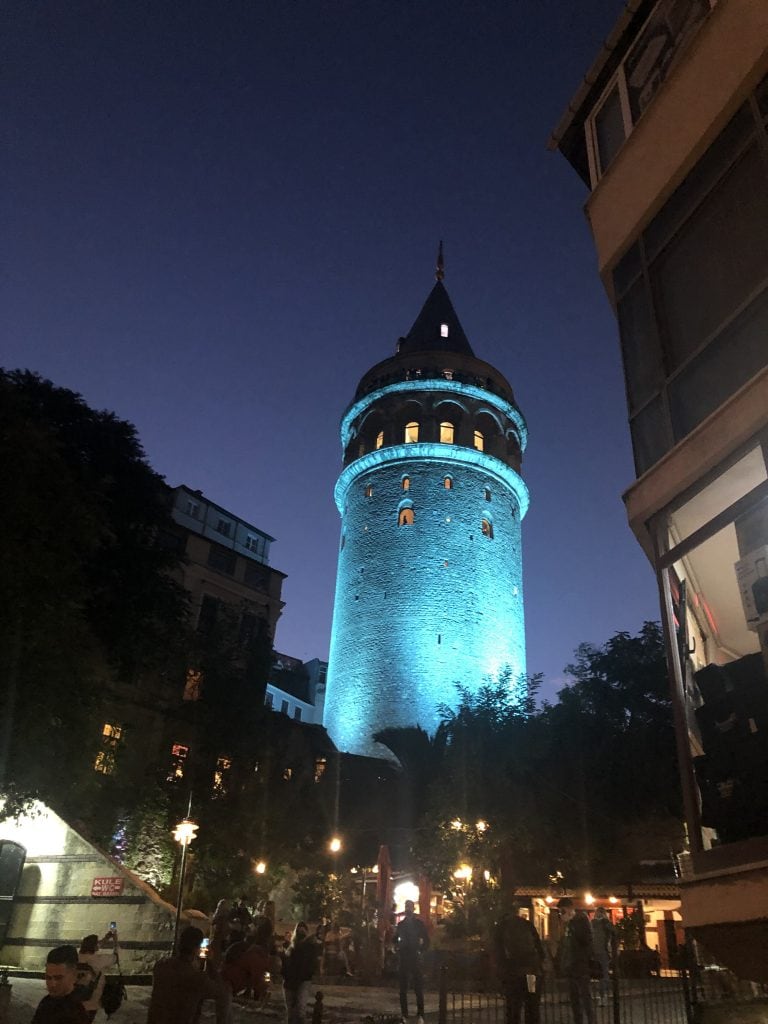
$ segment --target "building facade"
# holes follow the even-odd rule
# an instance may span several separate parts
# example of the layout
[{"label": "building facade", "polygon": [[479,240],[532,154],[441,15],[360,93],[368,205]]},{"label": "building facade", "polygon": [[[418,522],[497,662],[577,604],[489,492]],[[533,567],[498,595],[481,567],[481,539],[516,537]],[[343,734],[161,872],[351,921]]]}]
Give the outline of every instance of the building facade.
[{"label": "building facade", "polygon": [[656,570],[666,637],[681,778],[691,848],[681,858],[683,920],[688,930],[742,977],[768,981],[764,951],[768,942],[768,5],[762,0],[661,0],[629,4],[551,138],[591,189],[586,210],[598,254],[600,274],[618,319],[637,479],[624,495],[631,527]]},{"label": "building facade", "polygon": [[391,757],[371,736],[385,727],[418,725],[432,734],[439,724],[439,706],[458,704],[457,682],[471,690],[508,669],[512,685],[521,685],[525,664],[521,542],[521,524],[528,507],[528,491],[519,473],[527,439],[526,425],[508,382],[498,371],[475,356],[444,287],[441,257],[435,285],[407,336],[399,340],[396,353],[366,372],[340,424],[344,466],[334,492],[342,523],[324,721],[335,744],[345,752]]}]

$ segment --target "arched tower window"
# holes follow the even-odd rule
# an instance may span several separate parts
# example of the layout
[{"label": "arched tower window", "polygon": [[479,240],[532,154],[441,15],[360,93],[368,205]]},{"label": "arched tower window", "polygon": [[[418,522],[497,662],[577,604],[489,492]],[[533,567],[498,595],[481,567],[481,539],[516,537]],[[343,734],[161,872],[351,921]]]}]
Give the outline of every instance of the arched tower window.
[{"label": "arched tower window", "polygon": [[486,487],[484,489],[484,500],[488,502],[492,501],[492,496],[490,488]]},{"label": "arched tower window", "polygon": [[405,507],[400,510],[398,516],[398,526],[411,525],[414,523],[414,511],[412,507]]},{"label": "arched tower window", "polygon": [[444,488],[449,490],[453,488],[453,480],[451,476],[445,476],[443,482]]},{"label": "arched tower window", "polygon": [[482,534],[492,540],[494,536],[493,529],[493,525],[491,521],[487,518],[483,518],[481,522],[481,530]]},{"label": "arched tower window", "polygon": [[444,421],[440,423],[440,443],[453,444],[454,442],[454,425],[448,421]]},{"label": "arched tower window", "polygon": [[406,492],[410,490],[410,479],[407,475],[402,478],[402,490]]},{"label": "arched tower window", "polygon": [[473,440],[474,448],[480,452],[484,451],[484,445],[485,441],[483,433],[479,430],[475,430],[473,436]]},{"label": "arched tower window", "polygon": [[371,498],[373,494],[373,485],[369,484],[365,485],[364,494],[366,498]]},{"label": "arched tower window", "polygon": [[418,442],[419,436],[419,424],[415,421],[408,422],[405,427],[404,438],[405,443],[413,443]]},{"label": "arched tower window", "polygon": [[384,434],[383,430],[379,431],[376,437],[375,446],[377,450],[383,447],[384,441]]}]

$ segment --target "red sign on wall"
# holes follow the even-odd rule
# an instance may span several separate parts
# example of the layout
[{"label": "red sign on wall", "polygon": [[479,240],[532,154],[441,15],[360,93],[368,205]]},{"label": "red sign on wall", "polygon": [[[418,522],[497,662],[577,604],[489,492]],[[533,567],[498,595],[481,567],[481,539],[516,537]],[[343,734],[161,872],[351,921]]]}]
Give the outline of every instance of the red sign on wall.
[{"label": "red sign on wall", "polygon": [[98,877],[93,879],[91,893],[91,897],[111,897],[123,895],[124,879],[119,876],[113,876],[111,877]]}]

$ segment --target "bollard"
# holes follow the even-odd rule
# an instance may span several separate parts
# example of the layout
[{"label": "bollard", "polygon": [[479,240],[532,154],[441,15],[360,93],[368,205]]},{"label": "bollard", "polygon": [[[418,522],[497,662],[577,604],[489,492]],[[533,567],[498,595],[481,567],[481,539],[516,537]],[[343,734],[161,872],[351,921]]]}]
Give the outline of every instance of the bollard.
[{"label": "bollard", "polygon": [[438,1024],[447,1024],[447,996],[448,974],[448,966],[444,964],[440,968],[439,981]]},{"label": "bollard", "polygon": [[315,998],[315,1002],[312,1011],[312,1024],[322,1024],[323,1014],[323,991],[317,991]]}]

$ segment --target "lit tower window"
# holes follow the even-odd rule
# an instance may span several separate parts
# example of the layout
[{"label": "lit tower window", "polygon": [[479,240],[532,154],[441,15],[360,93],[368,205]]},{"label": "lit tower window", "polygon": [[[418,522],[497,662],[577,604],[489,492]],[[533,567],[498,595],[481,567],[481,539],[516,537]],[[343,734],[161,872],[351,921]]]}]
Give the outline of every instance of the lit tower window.
[{"label": "lit tower window", "polygon": [[447,420],[440,423],[440,443],[453,444],[454,442],[454,437],[455,429],[453,424]]},{"label": "lit tower window", "polygon": [[404,436],[405,443],[413,443],[418,442],[419,436],[419,424],[415,420],[406,424]]},{"label": "lit tower window", "polygon": [[474,443],[474,448],[482,453],[484,450],[484,436],[481,431],[475,430],[473,435]]}]

